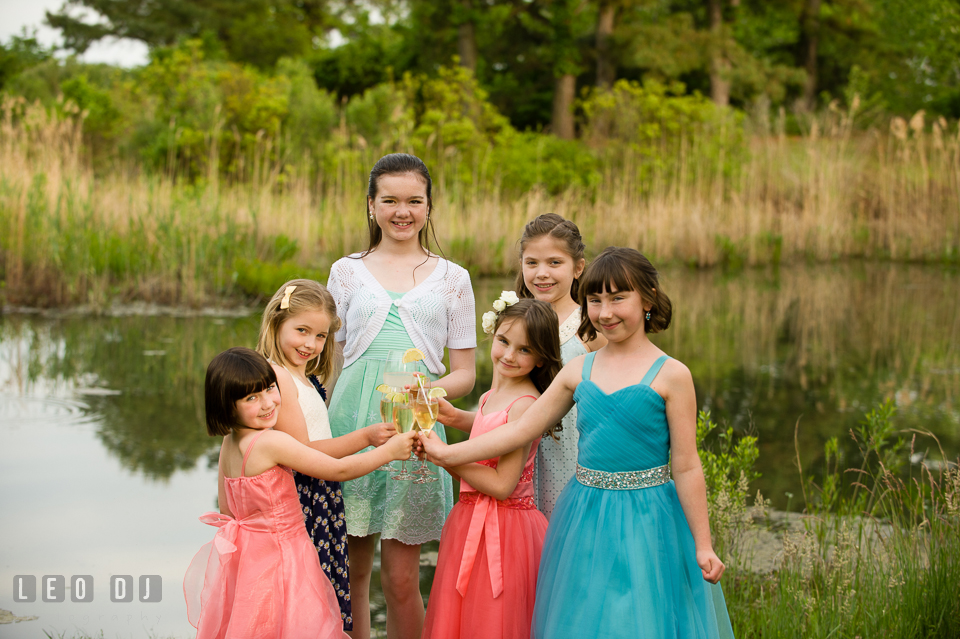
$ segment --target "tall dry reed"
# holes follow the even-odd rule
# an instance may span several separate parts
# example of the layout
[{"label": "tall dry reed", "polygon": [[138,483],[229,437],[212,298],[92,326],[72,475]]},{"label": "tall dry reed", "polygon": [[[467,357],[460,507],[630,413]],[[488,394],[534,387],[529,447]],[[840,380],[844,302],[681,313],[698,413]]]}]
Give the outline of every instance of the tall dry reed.
[{"label": "tall dry reed", "polygon": [[[474,167],[474,180],[459,179],[462,159],[440,148],[428,161],[436,181],[435,206],[440,244],[446,254],[479,274],[505,274],[515,266],[515,240],[525,221],[548,210],[577,221],[594,252],[608,245],[634,245],[660,262],[677,261],[697,266],[774,264],[799,260],[822,261],[853,257],[956,262],[960,256],[960,139],[955,128],[940,120],[927,127],[921,112],[909,122],[894,118],[888,131],[855,132],[851,113],[828,112],[810,122],[807,134],[794,139],[775,133],[754,136],[744,160],[727,173],[710,170],[695,135],[680,144],[678,161],[670,172],[635,170],[643,159],[626,157],[603,165],[603,178],[597,188],[575,187],[553,197],[539,188],[515,196],[502,191],[495,171],[486,165]],[[372,148],[344,134],[332,172],[315,174],[276,159],[276,140],[267,139],[245,160],[244,181],[222,182],[212,142],[208,176],[188,184],[173,169],[157,176],[130,165],[108,170],[85,163],[80,118],[67,106],[53,111],[5,97],[0,110],[0,277],[5,303],[27,305],[102,304],[130,299],[196,305],[271,291],[278,279],[299,273],[322,277],[334,259],[367,246],[363,217],[367,172],[381,154],[403,149]]]}]

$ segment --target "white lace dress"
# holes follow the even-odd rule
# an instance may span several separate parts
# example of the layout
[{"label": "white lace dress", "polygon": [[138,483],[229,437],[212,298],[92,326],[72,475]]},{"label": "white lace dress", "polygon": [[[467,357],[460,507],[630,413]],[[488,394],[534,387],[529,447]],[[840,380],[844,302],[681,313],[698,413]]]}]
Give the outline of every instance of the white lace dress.
[{"label": "white lace dress", "polygon": [[[541,439],[536,460],[535,475],[536,501],[538,509],[549,519],[559,496],[562,490],[575,473],[578,455],[577,409],[575,405],[562,419],[562,431],[556,435],[560,441],[546,435]],[[581,319],[581,313],[578,307],[560,326],[561,359],[564,365],[577,356],[587,353],[587,349],[576,335]]]}]

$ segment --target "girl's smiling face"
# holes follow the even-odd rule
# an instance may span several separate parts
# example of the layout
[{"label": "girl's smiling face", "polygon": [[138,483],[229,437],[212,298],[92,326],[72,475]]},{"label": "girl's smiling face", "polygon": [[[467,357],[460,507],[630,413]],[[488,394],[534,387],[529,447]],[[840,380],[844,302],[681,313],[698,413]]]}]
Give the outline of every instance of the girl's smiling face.
[{"label": "girl's smiling face", "polygon": [[263,390],[249,395],[235,402],[236,420],[240,427],[258,430],[272,428],[277,422],[281,400],[279,390],[276,384],[272,384]]},{"label": "girl's smiling face", "polygon": [[408,241],[412,238],[417,239],[420,231],[426,223],[429,209],[425,183],[418,174],[410,173],[381,175],[377,183],[377,194],[375,199],[368,198],[368,209],[373,215],[385,238],[398,242]]},{"label": "girl's smiling face", "polygon": [[535,299],[554,304],[569,297],[573,281],[582,273],[585,263],[583,259],[575,261],[565,250],[562,242],[548,235],[544,235],[529,241],[523,251],[521,262],[524,283],[527,289]]},{"label": "girl's smiling face", "polygon": [[277,343],[280,351],[289,366],[297,370],[301,375],[305,374],[305,368],[308,362],[321,354],[329,334],[331,319],[326,312],[319,310],[301,312],[287,319],[280,325],[277,335]]},{"label": "girl's smiling face", "polygon": [[600,293],[587,295],[587,308],[590,321],[602,335],[612,342],[619,342],[633,335],[638,331],[644,332],[644,314],[649,309],[649,305],[645,306],[642,298],[639,292],[631,290],[620,291],[606,288]]},{"label": "girl's smiling face", "polygon": [[491,353],[491,359],[495,367],[502,377],[514,378],[526,376],[537,366],[541,365],[542,360],[527,343],[527,336],[524,321],[514,320],[504,320],[495,332]]}]

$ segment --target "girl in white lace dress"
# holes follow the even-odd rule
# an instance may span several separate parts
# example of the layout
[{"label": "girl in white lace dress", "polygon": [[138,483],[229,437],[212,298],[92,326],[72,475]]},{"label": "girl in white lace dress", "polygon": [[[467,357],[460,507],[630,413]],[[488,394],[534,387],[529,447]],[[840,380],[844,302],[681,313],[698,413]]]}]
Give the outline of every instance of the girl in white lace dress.
[{"label": "girl in white lace dress", "polygon": [[[475,379],[476,322],[470,277],[465,269],[430,252],[427,234],[432,235],[430,174],[423,162],[408,154],[391,154],[380,159],[370,173],[366,211],[371,242],[365,251],[344,257],[333,264],[327,285],[336,302],[342,325],[335,338],[343,346],[344,368],[334,388],[329,415],[335,437],[380,421],[377,385],[381,384],[387,351],[417,348],[425,355],[424,363],[434,383],[446,389],[449,398],[461,397],[472,390]],[[381,546],[381,583],[387,606],[387,629],[390,637],[420,639],[424,610],[419,584],[420,544],[440,538],[443,524],[453,504],[450,474],[431,465],[430,469],[440,474],[440,482],[424,483],[392,480],[391,473],[379,472],[343,484],[349,542],[354,638],[365,639],[370,635],[369,593],[377,535]],[[442,363],[444,348],[449,349],[450,373]],[[440,423],[434,429],[441,438],[446,438]]]},{"label": "girl in white lace dress", "polygon": [[[577,299],[579,278],[585,268],[584,245],[578,226],[556,214],[544,214],[527,223],[520,240],[520,269],[514,286],[519,297],[530,297],[550,303],[558,314],[562,361],[564,365],[575,357],[600,348],[607,342],[601,335],[587,345],[577,336],[581,323],[580,303]],[[577,411],[575,406],[563,419],[560,428],[544,434],[537,453],[535,472],[536,502],[538,508],[549,520],[560,492],[576,471],[578,432],[576,426]]]}]

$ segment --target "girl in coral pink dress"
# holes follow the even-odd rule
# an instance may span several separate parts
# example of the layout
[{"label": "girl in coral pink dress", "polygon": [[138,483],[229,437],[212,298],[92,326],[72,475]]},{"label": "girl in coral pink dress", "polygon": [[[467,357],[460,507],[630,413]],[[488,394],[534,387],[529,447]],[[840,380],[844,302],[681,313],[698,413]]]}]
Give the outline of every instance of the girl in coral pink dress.
[{"label": "girl in coral pink dress", "polygon": [[[498,458],[447,469],[461,478],[460,499],[451,512],[442,531],[438,561],[426,615],[423,637],[441,639],[477,637],[487,639],[529,639],[538,567],[548,520],[535,507],[533,476],[538,441],[534,441]],[[484,329],[495,335],[490,355],[497,373],[497,387],[484,394],[475,417],[443,401],[438,421],[469,431],[472,438],[498,428],[509,428],[547,387],[561,367],[557,316],[548,303],[527,299],[518,301],[510,292],[493,304],[496,310],[484,316]]]},{"label": "girl in coral pink dress", "polygon": [[393,436],[382,446],[366,453],[338,460],[306,446],[287,434],[274,430],[281,402],[275,372],[265,358],[249,348],[232,348],[217,356],[208,367],[205,384],[207,428],[211,436],[224,435],[219,462],[219,513],[206,513],[200,520],[219,529],[212,542],[205,545],[192,561],[184,580],[188,617],[199,638],[250,639],[345,638],[337,596],[321,565],[316,551],[308,535],[291,469],[326,480],[340,481],[366,474],[385,462],[408,458],[414,434]]}]

